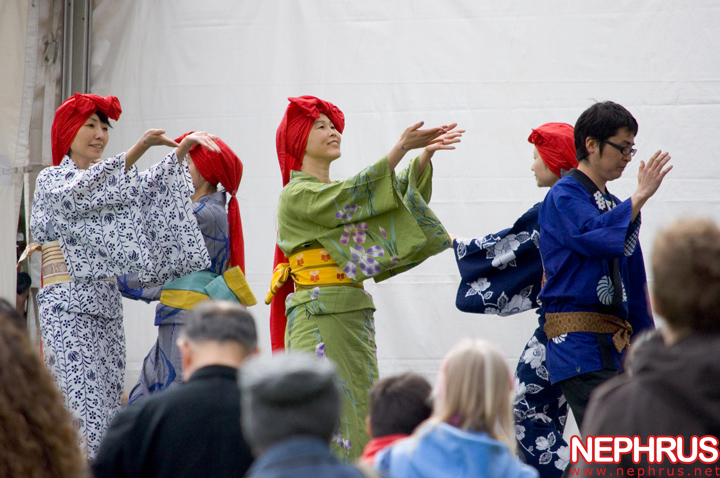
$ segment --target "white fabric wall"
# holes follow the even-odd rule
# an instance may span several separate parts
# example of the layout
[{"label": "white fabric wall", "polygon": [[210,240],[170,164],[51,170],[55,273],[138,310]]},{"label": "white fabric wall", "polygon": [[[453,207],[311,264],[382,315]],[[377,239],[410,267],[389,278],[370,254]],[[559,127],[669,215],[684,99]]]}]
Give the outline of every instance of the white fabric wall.
[{"label": "white fabric wall", "polygon": [[[22,115],[30,110],[27,101],[23,101],[23,94],[27,93],[23,88],[26,71],[26,42],[34,45],[36,38],[36,32],[28,31],[28,13],[35,13],[29,7],[29,2],[24,0],[12,2],[0,2],[0,64],[2,65],[0,77],[0,103],[2,107],[0,117],[0,202],[3,206],[3,212],[0,216],[0,249],[0,297],[15,304],[16,290],[16,234],[22,185],[22,175],[15,175],[15,167],[27,165],[28,145],[28,125],[23,124]],[[25,98],[31,102],[32,98]]]},{"label": "white fabric wall", "polygon": [[[579,114],[596,100],[613,100],[626,106],[639,120],[638,154],[622,178],[609,186],[622,199],[633,193],[638,163],[659,149],[672,151],[674,169],[656,196],[644,207],[641,240],[648,258],[656,231],[676,218],[702,213],[720,220],[718,177],[720,173],[714,142],[720,123],[720,5],[710,0],[547,1],[543,2],[452,0],[335,0],[193,1],[97,0],[93,18],[92,93],[118,95],[125,111],[110,133],[109,155],[126,149],[149,127],[164,127],[172,138],[190,130],[208,130],[222,137],[241,157],[246,167],[239,197],[245,232],[248,279],[259,300],[263,301],[271,275],[277,200],[282,185],[275,153],[275,131],[290,96],[310,94],[332,101],[344,111],[347,121],[342,157],[330,171],[335,179],[348,176],[387,153],[405,127],[422,119],[430,126],[457,121],[467,132],[457,151],[437,153],[432,206],[449,231],[462,236],[483,235],[506,227],[545,194],[536,188],[530,169],[533,148],[525,141],[531,128],[552,120],[574,123]],[[505,318],[460,313],[453,305],[459,276],[452,252],[447,251],[414,270],[379,285],[367,284],[377,303],[376,323],[381,375],[412,369],[433,377],[443,354],[463,336],[484,337],[500,345],[512,367],[537,323],[534,313]],[[128,389],[135,382],[142,358],[154,341],[153,306],[125,302],[128,343]],[[269,353],[268,308],[262,304],[252,308],[261,332],[261,346]],[[141,168],[158,161],[168,150],[154,149],[141,160]]]}]

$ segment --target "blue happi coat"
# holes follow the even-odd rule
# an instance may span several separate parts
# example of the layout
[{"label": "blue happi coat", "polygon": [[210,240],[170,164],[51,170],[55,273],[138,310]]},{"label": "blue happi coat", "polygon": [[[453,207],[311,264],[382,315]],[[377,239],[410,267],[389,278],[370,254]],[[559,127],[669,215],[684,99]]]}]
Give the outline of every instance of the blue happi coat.
[{"label": "blue happi coat", "polygon": [[[566,176],[553,186],[543,202],[539,212],[540,234],[540,250],[545,266],[546,282],[539,296],[547,314],[565,312],[590,312],[609,313],[629,322],[635,334],[654,326],[647,298],[645,269],[639,240],[640,216],[631,222],[632,205],[630,200],[623,202],[614,196],[597,191],[592,195],[577,178]],[[604,369],[601,351],[595,334],[588,332],[572,332],[550,340],[547,352],[547,366],[553,383],[584,373]],[[622,286],[622,300],[617,306],[613,304],[614,287],[610,264],[616,259]],[[615,369],[622,370],[623,354],[611,347]]]}]

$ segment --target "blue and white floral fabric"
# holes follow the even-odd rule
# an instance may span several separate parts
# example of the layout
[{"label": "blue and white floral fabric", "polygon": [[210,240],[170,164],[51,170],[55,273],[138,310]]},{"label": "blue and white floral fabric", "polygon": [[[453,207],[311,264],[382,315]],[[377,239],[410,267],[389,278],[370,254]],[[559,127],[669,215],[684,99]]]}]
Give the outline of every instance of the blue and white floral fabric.
[{"label": "blue and white floral fabric", "polygon": [[461,280],[456,299],[456,306],[460,311],[506,316],[539,307],[537,298],[542,282],[543,269],[538,245],[539,229],[537,218],[540,204],[538,203],[517,220],[512,228],[503,230],[496,234],[490,234],[482,238],[456,239],[453,245]]},{"label": "blue and white floral fabric", "polygon": [[[158,338],[143,362],[143,366],[137,383],[130,392],[129,403],[132,404],[182,382],[182,368],[181,355],[176,343],[186,319],[190,311],[181,309],[158,303],[155,316],[155,323],[158,327]],[[192,205],[193,212],[205,242],[212,263],[207,270],[216,274],[221,274],[227,270],[229,255],[229,228],[226,207],[226,191],[219,191],[198,198]],[[137,273],[117,278],[120,291],[124,297],[148,302],[160,300],[162,286],[143,288],[139,283]]]},{"label": "blue and white floral fabric", "polygon": [[[543,266],[539,250],[538,203],[519,218],[511,228],[480,238],[452,241],[461,278],[455,305],[462,311],[506,316],[541,307],[537,296],[542,286]],[[544,316],[541,308],[538,312],[539,325],[521,354],[515,374],[514,420],[516,438],[528,464],[537,469],[542,478],[560,478],[569,460],[569,449],[563,437],[563,433],[568,414],[568,405],[559,386],[550,383],[546,366],[545,355],[548,340],[543,330]]]},{"label": "blue and white floral fabric", "polygon": [[67,155],[59,166],[46,168],[38,175],[30,225],[34,240],[42,244],[58,239],[73,282],[53,285],[42,289],[38,297],[44,358],[74,417],[89,458],[95,455],[104,431],[119,408],[124,386],[125,358],[125,340],[122,322],[122,302],[114,276],[138,271],[142,283],[149,286],[161,284],[209,266],[209,257],[191,208],[192,183],[186,166],[179,163],[174,153],[142,174],[134,167],[125,172],[125,152],[81,171]]},{"label": "blue and white floral fabric", "polygon": [[[548,340],[541,324],[526,345],[519,359],[515,374],[514,414],[516,439],[525,457],[525,461],[537,469],[543,478],[559,478],[569,462],[569,447],[563,436],[568,414],[568,404],[559,385],[551,384],[546,366],[546,349]],[[539,321],[544,324],[543,310],[538,309]]]}]

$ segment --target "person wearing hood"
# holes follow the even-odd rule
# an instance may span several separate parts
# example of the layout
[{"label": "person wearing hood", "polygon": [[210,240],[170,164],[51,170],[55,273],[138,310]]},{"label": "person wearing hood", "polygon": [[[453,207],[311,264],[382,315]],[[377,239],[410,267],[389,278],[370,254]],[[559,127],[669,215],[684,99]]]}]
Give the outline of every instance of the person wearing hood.
[{"label": "person wearing hood", "polygon": [[448,352],[442,362],[435,386],[432,416],[409,437],[379,452],[375,459],[375,468],[391,478],[538,478],[537,470],[521,462],[515,454],[516,444],[513,431],[511,398],[512,388],[511,376],[503,355],[495,346],[484,340],[464,339]]},{"label": "person wearing hood", "polygon": [[[691,438],[707,436],[720,437],[720,303],[720,228],[710,219],[678,220],[657,235],[651,260],[653,276],[652,290],[654,309],[665,320],[659,334],[644,342],[632,351],[632,360],[628,365],[628,373],[619,376],[598,387],[591,396],[582,430],[584,436],[639,436],[642,444],[648,444],[648,437],[683,437],[686,445],[683,455],[690,455]],[[715,474],[716,463],[705,465],[700,462],[686,464],[670,462],[667,455],[662,463],[649,463],[647,453],[640,454],[641,462],[633,463],[632,453],[622,455],[620,463],[589,464],[584,462],[574,465],[581,468],[605,468],[608,476],[620,476],[618,467],[628,476],[642,476],[637,472],[640,468],[648,476],[659,476],[662,471],[668,476],[710,476]]]}]

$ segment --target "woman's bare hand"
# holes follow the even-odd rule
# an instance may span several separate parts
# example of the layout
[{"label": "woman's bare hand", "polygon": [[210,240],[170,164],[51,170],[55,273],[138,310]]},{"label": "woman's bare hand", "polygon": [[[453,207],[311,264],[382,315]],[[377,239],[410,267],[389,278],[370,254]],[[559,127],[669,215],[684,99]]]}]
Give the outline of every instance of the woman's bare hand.
[{"label": "woman's bare hand", "polygon": [[177,146],[176,142],[164,136],[166,130],[160,129],[148,129],[141,137],[126,153],[126,171],[130,169],[137,161],[150,147],[162,145],[172,147]]},{"label": "woman's bare hand", "polygon": [[442,134],[424,148],[419,157],[419,174],[422,174],[436,151],[443,150],[454,150],[455,148],[454,144],[459,143],[465,130],[457,130],[453,129],[458,125],[455,123],[448,126],[446,133]]},{"label": "woman's bare hand", "polygon": [[140,139],[145,146],[149,147],[158,146],[162,146],[177,147],[178,145],[175,141],[165,136],[165,130],[157,129],[151,129],[146,131]]},{"label": "woman's bare hand", "polygon": [[214,140],[219,138],[218,137],[206,132],[194,132],[184,137],[177,149],[176,150],[176,155],[181,162],[192,147],[199,145],[208,150],[219,153],[221,150]]},{"label": "woman's bare hand", "polygon": [[[424,148],[437,143],[443,143],[445,135],[456,127],[458,123],[425,129],[420,129],[424,124],[424,122],[420,122],[406,128],[401,135],[400,139],[387,155],[389,165],[392,171],[408,151],[419,148]],[[450,145],[459,141],[459,136],[454,134],[452,138],[448,139],[449,142],[445,145],[451,147],[444,148],[442,144],[436,149],[455,149]]]}]

